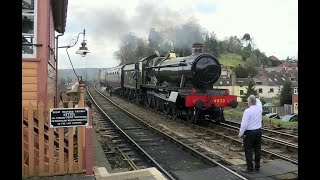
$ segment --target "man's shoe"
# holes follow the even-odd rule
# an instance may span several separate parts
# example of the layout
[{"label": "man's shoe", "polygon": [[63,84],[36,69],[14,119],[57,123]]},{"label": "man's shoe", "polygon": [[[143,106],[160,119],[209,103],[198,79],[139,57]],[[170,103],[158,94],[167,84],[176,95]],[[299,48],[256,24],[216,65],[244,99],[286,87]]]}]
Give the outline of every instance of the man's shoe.
[{"label": "man's shoe", "polygon": [[260,170],[260,168],[255,168],[255,171],[259,172]]},{"label": "man's shoe", "polygon": [[250,174],[253,173],[253,170],[245,169],[241,169],[241,172]]}]

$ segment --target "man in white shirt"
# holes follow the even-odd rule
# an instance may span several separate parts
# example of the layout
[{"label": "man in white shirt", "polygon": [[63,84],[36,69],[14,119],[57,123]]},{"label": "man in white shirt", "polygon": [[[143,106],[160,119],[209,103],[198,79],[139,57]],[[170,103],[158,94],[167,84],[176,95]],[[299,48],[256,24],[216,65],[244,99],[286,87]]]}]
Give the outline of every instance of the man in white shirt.
[{"label": "man in white shirt", "polygon": [[252,153],[254,149],[255,157],[255,170],[259,172],[260,166],[261,149],[261,145],[262,129],[261,131],[262,123],[262,106],[261,101],[254,96],[255,95],[250,95],[247,100],[248,100],[248,107],[244,112],[238,137],[240,138],[243,137],[244,148],[245,152],[246,161],[247,169],[241,171],[247,173],[251,173],[254,171],[253,166],[253,161],[252,163],[253,155]]}]

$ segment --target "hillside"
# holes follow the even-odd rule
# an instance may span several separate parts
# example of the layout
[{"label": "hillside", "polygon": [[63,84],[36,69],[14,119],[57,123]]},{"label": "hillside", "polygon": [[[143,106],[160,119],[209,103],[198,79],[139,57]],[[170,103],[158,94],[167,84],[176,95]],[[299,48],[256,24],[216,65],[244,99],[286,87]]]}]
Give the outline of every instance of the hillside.
[{"label": "hillside", "polygon": [[[101,68],[78,68],[80,69],[75,69],[75,71],[78,76],[82,76],[83,80],[86,80],[86,76],[87,76],[87,80],[90,81],[94,80],[98,80],[99,73],[99,69]],[[75,80],[76,80],[76,75],[74,73],[73,69],[59,69],[58,72],[58,79],[64,78],[66,80],[70,79]]]},{"label": "hillside", "polygon": [[225,54],[221,54],[219,60],[220,63],[226,66],[230,67],[234,67],[239,66],[239,63],[242,67],[245,63],[245,61],[243,61],[241,55],[236,54],[232,53],[229,53]]}]

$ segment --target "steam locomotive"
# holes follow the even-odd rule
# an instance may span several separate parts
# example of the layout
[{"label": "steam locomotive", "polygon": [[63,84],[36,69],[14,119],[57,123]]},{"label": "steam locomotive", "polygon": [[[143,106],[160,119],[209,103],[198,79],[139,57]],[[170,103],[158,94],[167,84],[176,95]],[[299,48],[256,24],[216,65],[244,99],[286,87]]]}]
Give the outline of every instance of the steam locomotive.
[{"label": "steam locomotive", "polygon": [[221,74],[221,66],[216,57],[211,54],[206,53],[202,53],[203,45],[197,43],[192,45],[192,55],[184,57],[177,57],[175,53],[171,52],[165,57],[161,57],[157,55],[152,55],[144,58],[135,63],[122,65],[99,72],[99,79],[101,87],[105,87],[105,89],[111,92],[127,98],[138,103],[144,104],[149,107],[173,116],[185,117],[188,122],[195,123],[203,120],[216,122],[218,124],[224,121],[224,117],[223,108],[227,106],[234,108],[238,107],[237,97],[229,94],[229,89],[213,89],[213,85],[219,78]]}]

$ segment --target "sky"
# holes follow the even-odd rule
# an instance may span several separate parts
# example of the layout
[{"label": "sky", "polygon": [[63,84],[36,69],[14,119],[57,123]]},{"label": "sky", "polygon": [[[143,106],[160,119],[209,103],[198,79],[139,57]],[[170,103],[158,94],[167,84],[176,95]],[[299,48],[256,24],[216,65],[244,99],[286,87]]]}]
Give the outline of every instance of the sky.
[{"label": "sky", "polygon": [[[194,22],[198,24],[209,32],[214,32],[219,40],[232,36],[242,37],[245,33],[249,33],[253,40],[255,47],[268,56],[274,55],[280,59],[284,59],[298,56],[298,0],[194,0],[96,0],[69,0],[68,3],[66,30],[63,36],[59,37],[59,46],[69,45],[85,27],[87,42],[87,46],[90,52],[85,58],[75,53],[81,45],[83,37],[81,34],[78,43],[68,50],[74,68],[109,68],[119,65],[119,61],[114,57],[114,52],[118,50],[121,36],[127,33],[132,32],[136,35],[147,40],[150,28],[162,29],[172,25],[178,25],[190,21]],[[71,69],[72,67],[65,50],[61,48],[59,51],[59,57],[58,68],[63,69]]]}]

